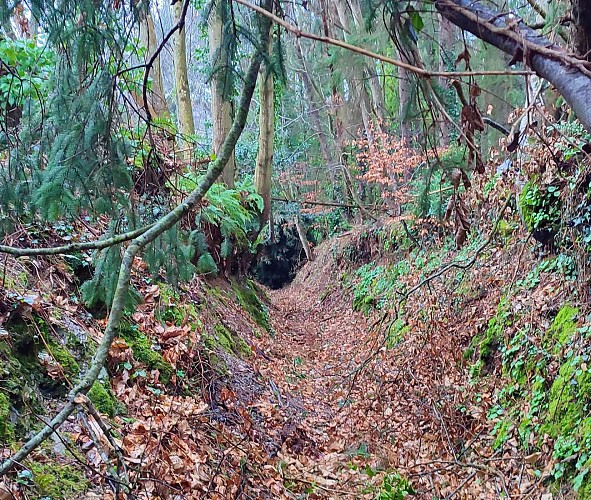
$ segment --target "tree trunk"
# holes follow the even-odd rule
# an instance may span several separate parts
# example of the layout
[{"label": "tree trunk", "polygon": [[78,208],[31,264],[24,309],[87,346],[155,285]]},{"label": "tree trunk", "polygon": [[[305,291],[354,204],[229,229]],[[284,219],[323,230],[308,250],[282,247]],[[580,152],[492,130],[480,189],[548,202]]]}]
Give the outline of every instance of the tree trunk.
[{"label": "tree trunk", "polygon": [[320,147],[321,153],[326,163],[327,167],[332,167],[334,163],[333,157],[330,152],[328,144],[327,136],[324,130],[320,116],[318,101],[312,80],[302,51],[300,39],[295,40],[295,53],[301,67],[300,73],[304,85],[304,89],[308,106],[308,113],[312,122],[312,126],[317,135]]},{"label": "tree trunk", "polygon": [[[398,119],[400,126],[399,130],[401,139],[405,147],[409,147],[412,134],[412,130],[411,121],[409,117],[412,101],[412,87],[411,76],[407,70],[402,68],[398,68],[398,84],[399,100]],[[399,58],[401,55],[399,52]]]},{"label": "tree trunk", "polygon": [[[369,105],[370,99],[365,86],[365,76],[367,64],[364,62],[361,64],[355,65],[351,68],[352,76],[347,82],[349,86],[353,91],[357,105],[360,111],[365,135],[369,140],[373,140],[372,127],[372,119],[370,113],[371,106]],[[336,8],[339,22],[343,29],[343,39],[346,41],[350,39],[354,29],[356,30],[354,11],[354,7],[345,0],[334,0],[333,4]]]},{"label": "tree trunk", "polygon": [[[152,80],[151,89],[148,93],[148,100],[149,112],[153,117],[166,118],[170,118],[170,112],[166,101],[161,70],[160,57],[156,57],[150,71],[150,76]],[[154,22],[148,6],[140,23],[140,42],[146,49],[145,61],[147,61],[157,49],[158,43],[155,31]],[[142,102],[143,107],[146,104]]]},{"label": "tree trunk", "polygon": [[[558,46],[528,27],[522,21],[516,22],[513,17],[506,21],[507,14],[499,14],[483,7],[471,0],[436,0],[435,4],[438,11],[453,23],[489,43],[510,54],[515,55],[521,51],[528,53],[528,63],[538,75],[553,84],[571,107],[587,130],[591,132],[591,77],[586,74],[589,70],[583,70],[575,64],[564,62],[568,54]],[[522,49],[525,43],[527,50]]]},{"label": "tree trunk", "polygon": [[386,112],[385,99],[382,85],[377,72],[373,64],[367,64],[366,69],[366,73],[369,85],[375,113],[380,127],[386,125]]},{"label": "tree trunk", "polygon": [[[209,39],[210,61],[213,73],[211,80],[211,110],[213,130],[213,153],[217,155],[231,127],[233,112],[231,98],[232,87],[231,82],[231,69],[227,67],[229,63],[228,42],[227,37],[234,35],[226,33],[226,27],[228,20],[228,0],[216,0],[209,20],[208,33]],[[222,174],[222,180],[229,188],[233,188],[235,184],[235,175],[236,169],[234,152],[231,156]]]},{"label": "tree trunk", "polygon": [[[177,32],[175,36],[174,53],[174,61],[176,92],[177,109],[179,129],[181,136],[180,145],[182,149],[185,149],[183,156],[186,160],[191,161],[191,142],[186,139],[194,135],[195,131],[193,112],[187,69],[186,45],[185,28]],[[182,13],[183,3],[179,1],[173,6],[174,20],[178,22]]]},{"label": "tree trunk", "polygon": [[[271,210],[271,183],[274,145],[274,80],[272,72],[267,64],[261,68],[259,75],[260,112],[259,113],[259,144],[255,167],[254,183],[257,193],[263,198],[264,206],[263,211],[260,216],[261,229],[268,220]],[[272,40],[269,46],[269,53],[272,53]]]}]

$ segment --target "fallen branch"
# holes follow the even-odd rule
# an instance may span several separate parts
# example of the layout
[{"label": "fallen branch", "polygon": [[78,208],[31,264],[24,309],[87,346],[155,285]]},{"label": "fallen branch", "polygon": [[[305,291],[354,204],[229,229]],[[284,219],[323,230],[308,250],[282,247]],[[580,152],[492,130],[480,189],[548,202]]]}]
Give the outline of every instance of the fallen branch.
[{"label": "fallen branch", "polygon": [[[357,205],[333,202],[324,202],[304,201],[300,201],[290,200],[286,198],[276,197],[272,197],[272,200],[275,201],[289,203],[295,203],[308,205],[323,206],[343,208],[349,208],[356,209],[361,208]],[[364,206],[365,209],[372,210],[385,211],[389,210],[385,207]]]}]

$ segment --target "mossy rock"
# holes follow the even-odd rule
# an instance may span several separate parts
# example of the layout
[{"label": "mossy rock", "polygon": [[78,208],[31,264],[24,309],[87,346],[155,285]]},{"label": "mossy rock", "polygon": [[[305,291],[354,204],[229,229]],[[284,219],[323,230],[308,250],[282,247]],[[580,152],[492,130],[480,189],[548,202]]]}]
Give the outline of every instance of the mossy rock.
[{"label": "mossy rock", "polygon": [[106,387],[101,381],[95,381],[88,393],[88,397],[91,401],[96,409],[101,413],[106,414],[112,417],[119,412],[121,405],[114,395],[111,389]]},{"label": "mossy rock", "polygon": [[80,367],[78,363],[67,347],[61,345],[52,339],[48,339],[47,342],[51,351],[51,354],[56,361],[62,366],[65,376],[72,380],[78,377],[80,373]]},{"label": "mossy rock", "polygon": [[269,319],[269,306],[262,301],[259,295],[263,293],[253,282],[249,280],[244,286],[237,283],[233,283],[232,287],[241,306],[250,316],[256,324],[268,332],[272,334],[272,328]]},{"label": "mossy rock", "polygon": [[591,401],[591,373],[582,367],[583,363],[580,356],[575,356],[564,363],[560,368],[558,374],[551,387],[548,397],[548,408],[546,421],[541,430],[554,438],[573,432],[579,427],[587,415]]},{"label": "mossy rock", "polygon": [[220,322],[214,326],[214,335],[205,336],[204,341],[206,347],[213,351],[220,349],[226,352],[237,356],[248,357],[252,356],[252,350],[248,345],[239,335],[235,334],[222,324]]},{"label": "mossy rock", "polygon": [[500,301],[495,315],[489,321],[485,331],[474,336],[470,344],[464,353],[464,358],[470,360],[476,357],[472,372],[475,376],[479,376],[481,372],[501,342],[504,336],[505,329],[512,324],[512,319],[511,314],[508,309],[508,301],[503,297]]},{"label": "mossy rock", "polygon": [[579,312],[578,308],[568,305],[564,305],[558,312],[546,334],[546,343],[551,342],[554,346],[555,353],[559,352],[561,348],[567,344],[575,333],[577,329],[577,319]]},{"label": "mossy rock", "polygon": [[8,443],[14,439],[14,428],[11,421],[11,403],[9,398],[4,394],[0,392],[0,443]]},{"label": "mossy rock", "polygon": [[136,326],[127,324],[120,327],[119,335],[128,343],[131,348],[135,359],[145,365],[149,370],[158,370],[160,374],[160,381],[165,385],[169,384],[173,371],[172,366],[166,362],[161,354],[155,350],[155,344],[144,334],[139,331]]},{"label": "mossy rock", "polygon": [[84,493],[88,491],[90,484],[84,475],[83,471],[77,469],[69,465],[49,463],[30,462],[28,468],[32,474],[32,479],[36,487],[40,498],[55,500],[73,498],[81,498]]},{"label": "mossy rock", "polygon": [[502,238],[507,239],[514,235],[518,228],[518,224],[514,222],[510,222],[504,219],[499,221],[498,228],[498,233]]}]

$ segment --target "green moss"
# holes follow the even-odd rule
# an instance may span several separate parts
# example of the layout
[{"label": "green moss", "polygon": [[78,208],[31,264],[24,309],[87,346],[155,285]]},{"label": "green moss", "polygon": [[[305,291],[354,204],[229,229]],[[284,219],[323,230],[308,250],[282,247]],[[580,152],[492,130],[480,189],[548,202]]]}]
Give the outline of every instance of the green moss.
[{"label": "green moss", "polygon": [[105,387],[100,381],[95,381],[88,393],[89,398],[97,410],[102,413],[113,417],[119,404],[117,400],[110,389]]},{"label": "green moss", "polygon": [[581,500],[586,500],[591,498],[591,474],[587,473],[580,486],[577,492],[577,498]]},{"label": "green moss", "polygon": [[548,397],[548,406],[547,419],[541,430],[554,438],[573,432],[581,423],[587,414],[587,408],[591,400],[591,373],[582,367],[583,362],[580,356],[575,356],[564,363],[560,368],[558,374],[551,387]]},{"label": "green moss", "polygon": [[554,341],[554,349],[556,353],[559,352],[562,347],[568,343],[576,331],[577,325],[577,316],[579,312],[579,309],[568,305],[566,305],[561,308],[547,332],[546,339]]},{"label": "green moss", "polygon": [[132,350],[136,360],[144,364],[151,370],[158,370],[160,374],[160,381],[165,385],[169,383],[173,372],[172,366],[164,360],[161,354],[154,349],[154,345],[152,341],[142,333],[133,325],[123,325],[120,329],[120,336],[126,340]]},{"label": "green moss", "polygon": [[206,346],[211,350],[215,350],[219,348],[229,353],[232,353],[239,356],[244,356],[248,357],[252,355],[252,350],[244,340],[239,336],[233,333],[222,324],[220,322],[214,326],[214,336],[206,336],[204,340]]},{"label": "green moss", "polygon": [[502,238],[506,239],[511,237],[515,232],[518,228],[518,224],[514,222],[510,222],[504,219],[499,221],[498,228],[498,233]]},{"label": "green moss", "polygon": [[473,359],[474,363],[471,371],[474,376],[479,376],[482,370],[500,343],[504,336],[505,329],[512,323],[511,314],[508,309],[508,302],[506,297],[502,297],[499,303],[496,314],[489,321],[486,330],[481,334],[477,334],[472,340],[469,346],[464,353],[465,359]]},{"label": "green moss", "polygon": [[243,286],[233,282],[233,289],[240,304],[245,311],[249,313],[254,322],[268,332],[273,332],[269,320],[269,311],[268,307],[259,297],[256,291],[255,285],[250,281],[249,281]]},{"label": "green moss", "polygon": [[33,462],[28,466],[33,476],[33,480],[40,496],[53,500],[72,498],[78,498],[88,490],[90,485],[83,473],[72,466],[52,463],[43,463]]},{"label": "green moss", "polygon": [[74,357],[67,348],[61,345],[52,339],[46,339],[53,357],[62,367],[66,376],[71,379],[76,377],[80,374],[80,369],[79,365]]},{"label": "green moss", "polygon": [[10,441],[14,438],[14,431],[13,426],[11,422],[10,415],[10,411],[11,407],[10,400],[4,393],[0,393],[0,443],[6,443]]}]

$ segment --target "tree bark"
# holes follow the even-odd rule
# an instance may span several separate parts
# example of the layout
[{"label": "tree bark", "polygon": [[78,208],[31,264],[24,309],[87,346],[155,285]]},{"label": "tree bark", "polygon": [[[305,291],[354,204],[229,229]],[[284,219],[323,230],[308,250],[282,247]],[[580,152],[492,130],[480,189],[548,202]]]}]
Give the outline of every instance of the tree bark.
[{"label": "tree bark", "polygon": [[[411,108],[412,88],[409,71],[402,68],[398,68],[398,85],[399,99],[398,120],[401,128],[399,129],[402,142],[406,148],[409,146],[412,133],[411,121],[408,116]],[[399,58],[401,55],[399,52]]]},{"label": "tree bark", "polygon": [[[352,73],[352,77],[348,82],[350,88],[354,89],[354,93],[361,115],[365,134],[368,140],[373,140],[372,127],[373,121],[370,112],[372,108],[370,102],[370,98],[365,85],[365,80],[367,65],[364,60],[360,65],[354,65],[351,69]],[[346,42],[353,33],[359,29],[356,20],[357,4],[353,4],[349,3],[345,0],[334,0],[333,4],[336,8],[338,19],[343,30],[343,38]],[[361,16],[360,9],[358,15]],[[378,107],[374,105],[374,110]]]},{"label": "tree bark", "polygon": [[386,125],[386,111],[384,91],[377,72],[372,62],[367,64],[365,70],[369,85],[375,113],[380,127]]},{"label": "tree bark", "polygon": [[[226,33],[229,6],[227,0],[216,0],[209,20],[208,33],[209,39],[210,61],[213,73],[211,80],[211,110],[213,130],[213,153],[217,155],[231,126],[233,113],[231,97],[232,88],[231,79],[231,68],[227,67],[229,63],[228,42],[228,37],[234,35]],[[231,156],[222,174],[222,180],[229,188],[233,188],[235,184],[235,176],[236,168],[234,151]]]},{"label": "tree bark", "polygon": [[[255,167],[254,183],[257,192],[263,199],[264,207],[260,217],[261,229],[268,220],[271,210],[271,184],[274,144],[274,80],[273,75],[268,65],[264,65],[261,69],[259,76],[260,109],[259,114],[259,141]],[[269,45],[269,55],[272,51],[272,41]]]},{"label": "tree bark", "polygon": [[[447,71],[448,65],[454,61],[455,26],[444,16],[440,16],[438,37],[439,51],[439,71]],[[444,147],[449,144],[450,130],[450,125],[446,119],[440,118],[440,146]],[[443,89],[450,89],[449,80],[445,78],[439,78],[439,86]]]},{"label": "tree bark", "polygon": [[[182,148],[186,150],[183,155],[186,160],[191,161],[191,142],[186,139],[194,135],[195,129],[190,88],[188,79],[186,47],[186,32],[184,27],[176,33],[174,43],[174,63],[176,90],[177,109],[179,129],[181,136],[180,144]],[[174,21],[178,22],[182,14],[183,3],[179,1],[173,7]]]},{"label": "tree bark", "polygon": [[298,207],[298,211],[295,217],[295,223],[298,235],[307,259],[310,263],[313,259],[313,254],[308,241],[305,230],[301,222],[300,212]]},{"label": "tree bark", "polygon": [[317,135],[320,147],[321,153],[328,167],[332,167],[334,163],[333,157],[330,152],[327,136],[323,127],[320,115],[318,101],[313,83],[310,75],[309,70],[303,55],[300,39],[295,39],[295,53],[301,67],[300,73],[304,85],[304,89],[308,106],[308,113],[311,119],[312,125]]},{"label": "tree bark", "polygon": [[[521,51],[527,54],[527,64],[541,77],[552,83],[571,107],[586,129],[591,131],[591,79],[587,71],[558,46],[525,25],[520,21],[516,23],[514,17],[506,22],[507,15],[494,12],[471,0],[436,0],[435,5],[439,12],[457,26],[472,33],[483,40],[510,54],[515,55]],[[526,45],[526,51],[522,48]]]}]

